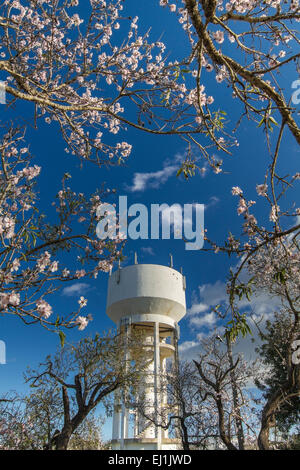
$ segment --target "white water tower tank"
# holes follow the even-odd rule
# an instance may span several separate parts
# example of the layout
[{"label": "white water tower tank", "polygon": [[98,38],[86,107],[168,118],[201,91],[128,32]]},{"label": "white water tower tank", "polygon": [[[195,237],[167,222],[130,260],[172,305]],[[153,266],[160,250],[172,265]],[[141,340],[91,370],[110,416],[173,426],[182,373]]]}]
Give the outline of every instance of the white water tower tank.
[{"label": "white water tower tank", "polygon": [[172,325],[180,320],[186,314],[185,289],[185,279],[183,275],[174,269],[166,266],[151,264],[135,264],[115,271],[109,278],[107,304],[107,314],[117,325],[123,317],[129,317],[142,316],[149,321],[149,315],[153,316],[154,321],[158,320],[158,316],[166,317],[165,320]]},{"label": "white water tower tank", "polygon": [[[142,381],[136,387],[137,400],[139,395],[145,396],[154,415],[158,416],[163,408],[167,409],[168,403],[167,395],[163,392],[159,382],[167,370],[167,358],[176,365],[178,354],[177,346],[178,332],[178,323],[186,313],[185,291],[186,287],[185,277],[178,271],[170,267],[153,264],[134,264],[117,270],[110,274],[108,286],[107,306],[106,313],[114,321],[120,331],[129,328],[139,328],[145,339],[145,351],[153,355],[153,362],[148,368]],[[138,410],[129,410],[120,392],[115,397],[112,444],[113,449],[136,450],[150,449],[173,450],[179,449],[179,440],[175,438],[169,438],[167,431],[157,424],[147,421]],[[135,414],[135,423],[133,435],[129,437],[129,420],[130,414]]]}]

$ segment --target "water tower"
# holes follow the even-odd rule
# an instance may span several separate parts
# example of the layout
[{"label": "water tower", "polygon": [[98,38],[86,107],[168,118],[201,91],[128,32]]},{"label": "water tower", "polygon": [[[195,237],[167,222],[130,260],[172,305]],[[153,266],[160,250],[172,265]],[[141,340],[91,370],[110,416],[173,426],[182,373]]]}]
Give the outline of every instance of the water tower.
[{"label": "water tower", "polygon": [[124,450],[175,450],[180,448],[180,440],[175,436],[169,437],[168,431],[159,426],[159,417],[163,415],[162,408],[168,406],[168,397],[160,383],[166,372],[167,362],[172,361],[175,371],[178,358],[177,344],[178,340],[178,322],[186,313],[185,291],[186,287],[185,277],[181,273],[170,267],[152,264],[134,264],[117,270],[110,274],[108,286],[107,308],[106,313],[115,323],[120,331],[130,334],[133,328],[139,329],[143,339],[143,351],[153,357],[146,369],[141,374],[142,380],[136,385],[135,392],[138,401],[139,396],[143,396],[149,410],[158,420],[147,420],[147,413],[141,413],[138,408],[132,408],[127,404],[122,391],[118,391],[115,395],[112,438],[112,448]]}]

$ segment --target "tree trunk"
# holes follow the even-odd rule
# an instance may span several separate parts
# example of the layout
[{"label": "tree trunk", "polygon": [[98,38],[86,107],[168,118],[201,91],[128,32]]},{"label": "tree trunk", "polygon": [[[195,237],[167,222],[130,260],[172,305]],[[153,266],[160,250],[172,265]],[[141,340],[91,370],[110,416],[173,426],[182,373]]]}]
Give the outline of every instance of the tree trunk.
[{"label": "tree trunk", "polygon": [[221,399],[216,399],[216,404],[218,409],[219,423],[219,429],[220,437],[223,442],[229,451],[230,450],[238,450],[231,441],[225,430],[224,416],[224,412],[223,405]]},{"label": "tree trunk", "polygon": [[258,438],[258,444],[259,450],[270,450],[269,439],[269,432],[270,426],[267,425],[269,424],[262,424],[260,432]]},{"label": "tree trunk", "polygon": [[244,450],[244,433],[243,429],[242,420],[240,416],[240,409],[239,404],[238,393],[236,384],[235,371],[233,367],[234,365],[233,357],[232,352],[232,347],[230,339],[228,335],[226,335],[227,347],[227,352],[230,366],[232,369],[230,373],[232,393],[233,398],[234,414],[234,418],[236,426],[237,435],[239,450]]},{"label": "tree trunk", "polygon": [[181,422],[181,426],[182,442],[183,450],[190,450],[189,443],[188,433],[187,428],[185,424],[184,419],[181,419],[180,422]]},{"label": "tree trunk", "polygon": [[260,432],[258,438],[258,446],[260,450],[270,450],[269,436],[270,428],[273,426],[275,418],[275,413],[279,405],[281,392],[280,392],[273,395],[267,402],[262,411],[261,426]]},{"label": "tree trunk", "polygon": [[70,432],[64,432],[55,437],[54,446],[55,444],[55,450],[67,450],[70,438],[72,433]]}]

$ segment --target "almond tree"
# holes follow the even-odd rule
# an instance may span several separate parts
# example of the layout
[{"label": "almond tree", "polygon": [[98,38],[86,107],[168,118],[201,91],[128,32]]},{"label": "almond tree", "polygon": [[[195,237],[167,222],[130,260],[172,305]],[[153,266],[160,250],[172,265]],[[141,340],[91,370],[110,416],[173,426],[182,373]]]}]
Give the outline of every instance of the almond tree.
[{"label": "almond tree", "polygon": [[[169,8],[175,14],[186,33],[191,52],[189,67],[190,75],[195,78],[194,105],[198,113],[198,120],[206,131],[206,135],[214,143],[218,150],[204,148],[194,139],[194,143],[201,158],[215,162],[215,171],[221,175],[223,168],[223,159],[229,154],[233,139],[239,139],[240,124],[247,119],[247,125],[257,127],[261,133],[262,149],[265,144],[267,156],[264,175],[258,175],[256,189],[258,198],[269,208],[269,220],[258,220],[255,209],[256,200],[249,200],[245,191],[238,186],[232,187],[232,194],[239,198],[237,212],[244,220],[241,236],[230,233],[223,244],[217,243],[206,233],[206,249],[236,255],[241,258],[237,268],[231,272],[228,290],[231,314],[236,332],[243,327],[243,319],[238,310],[236,300],[251,295],[251,284],[240,280],[252,258],[262,249],[285,243],[289,233],[299,237],[300,225],[296,218],[300,213],[297,203],[287,203],[287,196],[296,198],[296,187],[300,174],[283,174],[282,161],[287,155],[281,151],[282,140],[288,132],[296,143],[300,144],[300,132],[297,114],[297,108],[300,83],[296,80],[286,85],[285,75],[294,70],[296,79],[299,68],[299,32],[300,8],[297,1],[269,0],[265,1],[251,0],[186,0],[172,3],[167,0],[160,0],[160,6]],[[203,89],[208,88],[212,76],[220,86],[218,98],[218,111],[214,104],[208,109],[203,106],[201,95]],[[225,107],[220,114],[222,95],[227,89],[232,95],[232,101],[237,122],[229,121],[229,114]],[[188,169],[183,164],[182,169],[187,177],[194,173],[200,163],[194,161]]]},{"label": "almond tree", "polygon": [[[47,297],[67,281],[91,275],[97,276],[99,270],[107,271],[120,254],[117,247],[120,240],[116,239],[109,243],[95,239],[95,208],[107,196],[104,190],[88,198],[83,193],[75,194],[66,184],[67,174],[57,195],[58,222],[54,224],[47,221],[39,211],[38,201],[31,186],[41,169],[38,164],[31,164],[26,142],[20,147],[23,136],[19,128],[20,104],[27,102],[32,105],[32,122],[37,130],[41,119],[51,126],[58,126],[66,144],[65,152],[77,155],[80,159],[93,161],[99,166],[121,164],[131,153],[131,144],[120,137],[129,126],[153,134],[180,136],[193,143],[199,133],[205,135],[206,131],[199,121],[195,92],[184,79],[187,72],[184,67],[194,56],[183,61],[168,61],[166,48],[162,41],[150,42],[150,32],[138,34],[138,17],[131,18],[125,13],[122,0],[113,0],[107,4],[104,0],[93,0],[84,3],[84,16],[78,0],[16,0],[2,2],[0,8],[0,72],[5,85],[7,107],[13,110],[14,125],[3,135],[1,146],[2,162],[1,195],[2,248],[1,255],[1,312],[17,314],[25,323],[39,322],[48,327],[73,326],[77,323],[82,330],[89,320],[77,311],[63,318],[54,314]],[[68,250],[75,254],[90,267],[71,268],[62,264],[60,256]],[[201,88],[202,105],[208,108],[214,100]],[[73,225],[74,217],[81,226],[81,230]],[[80,309],[87,302],[83,299],[79,304]],[[185,168],[190,168],[189,157]]]},{"label": "almond tree", "polygon": [[[238,279],[246,263],[260,248],[299,229],[299,224],[287,228],[286,217],[300,214],[297,207],[279,207],[279,201],[286,192],[292,188],[300,174],[282,177],[277,169],[280,158],[280,144],[286,128],[299,143],[299,129],[295,119],[296,109],[289,103],[290,94],[285,93],[276,76],[298,61],[300,54],[294,51],[293,43],[299,44],[298,33],[295,26],[299,20],[299,6],[295,0],[283,3],[278,0],[264,2],[254,1],[208,1],[186,0],[178,10],[179,20],[187,34],[191,47],[189,56],[183,60],[167,61],[165,47],[161,41],[151,42],[148,34],[138,35],[138,18],[127,17],[122,1],[116,0],[108,4],[103,0],[90,0],[84,17],[80,17],[80,2],[71,0],[3,1],[0,13],[0,32],[3,44],[0,65],[6,81],[6,91],[9,102],[24,100],[33,104],[35,126],[42,119],[59,126],[67,145],[66,150],[100,165],[119,163],[128,157],[132,145],[123,141],[113,142],[113,137],[129,126],[153,134],[181,135],[186,141],[195,145],[200,154],[216,173],[222,173],[222,155],[230,154],[230,148],[238,145],[235,122],[231,127],[225,121],[226,111],[214,105],[214,97],[208,95],[207,74],[212,73],[222,88],[226,84],[232,91],[237,110],[240,114],[237,130],[242,119],[248,119],[265,131],[271,158],[262,181],[258,181],[257,192],[270,206],[270,228],[257,220],[251,208],[256,201],[249,201],[241,188],[235,186],[232,192],[240,197],[238,211],[245,219],[243,230],[248,239],[242,246],[238,238],[230,234],[226,243],[220,246],[206,238],[214,250],[245,255],[237,270],[232,276],[229,288],[232,316],[238,326],[241,320],[235,301],[237,296],[249,293],[249,288]],[[186,177],[194,173],[199,163],[189,153],[179,172]],[[278,134],[273,144],[269,134],[279,119]],[[169,7],[172,13],[176,12],[176,4],[161,0],[160,5]],[[227,38],[231,47],[231,55],[225,54],[222,49]]]},{"label": "almond tree", "polygon": [[52,428],[52,433],[48,443],[48,449],[66,450],[73,434],[83,423],[86,418],[96,409],[100,402],[108,407],[111,394],[120,387],[128,387],[138,379],[139,371],[143,370],[144,358],[136,357],[135,365],[126,360],[125,348],[141,345],[138,335],[134,335],[130,338],[126,338],[121,334],[116,335],[109,333],[101,337],[97,334],[94,338],[88,337],[75,344],[69,344],[60,349],[52,359],[49,355],[45,363],[41,364],[38,370],[29,369],[26,375],[26,380],[39,391],[44,388],[58,388],[60,392],[60,407],[63,417],[60,421],[57,429]]},{"label": "almond tree", "polygon": [[0,450],[43,450],[47,445],[51,437],[53,431],[61,420],[62,416],[62,410],[58,387],[49,386],[51,387],[42,387],[25,396],[17,395],[11,393],[0,399]]},{"label": "almond tree", "polygon": [[[168,61],[166,47],[162,41],[150,42],[150,32],[138,33],[138,17],[130,17],[122,0],[91,0],[83,3],[78,0],[18,0],[2,2],[0,9],[0,32],[1,44],[0,69],[4,76],[6,93],[9,102],[27,101],[33,104],[35,126],[41,118],[48,123],[57,123],[67,144],[66,151],[74,153],[82,159],[92,160],[100,165],[104,163],[112,164],[125,160],[130,153],[132,145],[118,138],[112,139],[109,135],[116,136],[129,126],[144,132],[163,135],[179,135],[189,140],[203,130],[196,119],[195,102],[195,90],[190,90],[184,79],[185,69],[179,60]],[[213,101],[213,97],[207,97],[203,87],[201,91],[202,105],[210,105]]]},{"label": "almond tree", "polygon": [[20,397],[14,393],[9,393],[0,398],[0,450],[21,449],[33,449],[32,440],[28,432],[27,422],[22,409],[22,401]]},{"label": "almond tree", "polygon": [[[296,380],[293,385],[291,378],[291,364],[289,360],[290,338],[288,332],[293,330],[292,317],[285,312],[276,313],[274,320],[266,322],[266,326],[263,331],[259,330],[261,341],[261,345],[257,348],[260,356],[266,368],[264,375],[257,381],[257,385],[262,392],[266,401],[264,409],[263,423],[261,435],[261,440],[267,441],[270,430],[273,426],[277,428],[286,439],[292,428],[299,423],[300,405],[300,396],[297,392]],[[278,390],[282,390],[278,401],[275,400],[278,396]],[[286,386],[289,381],[289,387]],[[296,375],[294,370],[294,376]]]},{"label": "almond tree", "polygon": [[[239,311],[238,301],[245,297],[249,300],[253,291],[262,289],[271,295],[277,295],[291,318],[291,327],[287,334],[289,342],[284,360],[287,368],[286,379],[283,386],[276,389],[263,408],[261,427],[258,443],[261,449],[269,449],[269,432],[274,416],[278,410],[292,395],[298,396],[300,392],[299,365],[292,362],[294,342],[300,340],[299,325],[299,285],[300,259],[299,244],[300,226],[299,221],[300,209],[297,203],[297,187],[300,177],[300,173],[291,174],[285,169],[284,162],[289,157],[282,149],[282,141],[289,134],[296,144],[300,144],[300,132],[297,105],[299,101],[299,50],[299,30],[300,10],[298,1],[216,0],[185,0],[178,10],[179,20],[187,34],[198,68],[196,79],[196,93],[198,100],[199,120],[207,130],[207,134],[219,147],[219,153],[212,158],[219,161],[218,172],[222,174],[222,160],[229,152],[232,135],[239,135],[240,124],[247,119],[247,125],[256,126],[262,137],[262,153],[267,155],[264,174],[258,176],[256,191],[258,200],[249,199],[244,189],[239,186],[232,187],[232,195],[238,198],[237,214],[244,219],[241,236],[230,233],[223,244],[217,243],[206,233],[206,249],[238,256],[237,267],[231,270],[228,285],[229,307],[225,313],[221,313],[220,306],[216,306],[216,312],[224,319],[229,312],[232,317],[227,326],[231,341],[240,333],[244,335],[250,332],[247,316]],[[238,119],[235,123],[226,122],[225,115],[214,124],[212,120],[213,106],[208,111],[201,106],[201,89],[206,86],[207,72],[214,76],[221,89],[225,86],[231,91]],[[269,214],[268,219],[258,218],[255,212],[255,204],[263,202]],[[176,4],[161,0],[160,4],[176,12]],[[201,155],[207,159],[207,152],[195,141]],[[287,84],[285,78],[294,72],[295,79]],[[193,171],[197,170],[197,162],[194,162]]]},{"label": "almond tree", "polygon": [[80,427],[73,434],[70,440],[68,448],[70,450],[108,450],[108,443],[104,441],[102,435],[102,431],[104,420],[91,414],[85,419]]},{"label": "almond tree", "polygon": [[[0,309],[2,313],[16,315],[27,324],[38,322],[49,329],[59,329],[62,341],[64,334],[59,328],[78,326],[82,331],[90,319],[79,314],[88,302],[83,297],[78,300],[78,308],[63,315],[55,313],[48,299],[51,294],[55,293],[69,282],[87,276],[97,277],[99,271],[108,271],[114,260],[120,256],[118,246],[121,240],[98,240],[95,231],[97,221],[96,210],[102,199],[108,197],[108,192],[102,188],[88,199],[83,193],[76,193],[68,186],[69,174],[64,175],[61,188],[52,204],[53,212],[47,216],[40,211],[35,182],[42,168],[34,163],[28,147],[24,147],[24,130],[11,127],[7,131],[3,130],[0,142],[1,168],[0,179],[0,235],[1,239],[0,264]],[[65,252],[70,253],[67,265],[62,257]]]},{"label": "almond tree", "polygon": [[228,450],[245,450],[246,435],[251,438],[255,437],[255,426],[249,414],[251,406],[251,398],[247,392],[246,388],[247,384],[254,374],[256,368],[254,364],[247,363],[240,357],[232,354],[231,348],[228,348],[229,341],[224,349],[221,344],[219,335],[215,335],[202,341],[203,352],[200,353],[200,358],[194,361],[200,379],[198,392],[203,402],[214,411],[217,416],[217,421],[218,435]]},{"label": "almond tree", "polygon": [[[296,141],[300,144],[300,130],[295,120],[297,109],[290,104],[292,89],[283,89],[276,78],[279,73],[284,73],[291,63],[297,71],[300,55],[296,48],[299,43],[299,33],[297,25],[300,18],[300,9],[297,0],[284,1],[278,0],[261,1],[257,0],[183,0],[178,11],[179,21],[186,32],[193,54],[193,59],[198,63],[196,78],[195,98],[198,98],[198,105],[199,116],[211,137],[222,151],[226,151],[227,143],[223,132],[224,126],[213,125],[210,114],[203,110],[201,100],[201,90],[205,86],[206,72],[212,73],[221,88],[225,84],[231,89],[237,110],[241,111],[240,121],[246,119],[253,121],[268,130],[276,123],[274,116],[279,117],[292,134]],[[176,4],[170,4],[169,0],[159,0],[162,6],[169,6],[172,11],[176,12]],[[228,53],[224,51],[226,43],[231,45]],[[298,94],[294,93],[296,102]]]},{"label": "almond tree", "polygon": [[239,355],[234,354],[230,342],[223,341],[221,337],[215,333],[203,340],[199,346],[199,358],[191,362],[180,362],[177,370],[171,368],[161,375],[160,382],[160,395],[168,398],[167,404],[163,401],[159,411],[149,410],[149,404],[144,396],[139,396],[134,403],[134,407],[150,422],[169,432],[169,436],[178,437],[184,450],[214,448],[221,442],[221,446],[231,450],[243,450],[250,441],[256,442],[256,433],[259,422],[257,418],[257,413],[253,413],[254,403],[250,394],[247,389],[249,382],[261,376],[257,371],[256,363],[248,363]]},{"label": "almond tree", "polygon": [[[34,389],[31,393],[23,397],[17,395],[9,394],[4,398],[0,398],[0,450],[44,450],[49,448],[52,436],[56,429],[62,424],[64,413],[60,390],[58,384],[48,383],[41,385],[38,389]],[[92,411],[74,432],[69,442],[68,449],[73,450],[86,450],[91,449],[98,450],[106,448],[101,435],[101,431],[103,424],[103,420],[100,416],[96,417]]]},{"label": "almond tree", "polygon": [[[250,273],[254,275],[254,287],[259,291],[266,290],[280,299],[282,304],[280,314],[275,316],[273,336],[273,342],[262,330],[261,337],[268,342],[265,347],[282,365],[282,379],[273,382],[272,391],[268,396],[262,412],[260,433],[258,442],[261,449],[270,449],[269,437],[270,429],[274,425],[274,420],[282,408],[290,412],[291,417],[296,410],[288,406],[291,400],[295,405],[300,396],[300,365],[297,356],[297,346],[300,342],[300,269],[300,249],[295,235],[277,244],[259,251],[251,260],[249,268]],[[280,338],[282,338],[282,329],[284,329],[284,342],[280,345]]]}]

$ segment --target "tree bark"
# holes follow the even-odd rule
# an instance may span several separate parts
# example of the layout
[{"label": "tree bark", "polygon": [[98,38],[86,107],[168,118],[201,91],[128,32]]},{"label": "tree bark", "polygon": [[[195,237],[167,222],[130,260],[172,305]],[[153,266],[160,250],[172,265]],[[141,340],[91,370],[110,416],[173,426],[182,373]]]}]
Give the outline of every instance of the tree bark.
[{"label": "tree bark", "polygon": [[[214,63],[225,66],[226,68],[230,67],[232,71],[241,77],[253,87],[257,87],[267,95],[269,99],[273,101],[277,107],[278,111],[281,115],[283,120],[287,125],[298,143],[300,145],[300,130],[296,122],[293,117],[289,107],[282,96],[276,91],[268,83],[252,72],[246,69],[243,64],[238,63],[233,58],[219,52],[213,43],[210,36],[207,31],[207,24],[202,22],[197,0],[185,0],[188,13],[192,23],[200,40],[202,40],[205,47],[206,51]],[[211,22],[214,20],[213,16],[213,12],[211,8],[209,10],[209,14],[206,6],[206,2],[202,0],[201,3],[203,7],[207,22]]]},{"label": "tree bark", "polygon": [[182,442],[183,450],[190,450],[189,444],[189,440],[187,428],[185,424],[185,420],[183,418],[181,419],[180,419],[182,434]]},{"label": "tree bark", "polygon": [[222,401],[221,399],[216,399],[216,403],[218,411],[219,421],[219,427],[220,437],[223,442],[229,451],[230,450],[238,450],[234,444],[233,445],[231,441],[225,430],[224,415],[224,411]]},{"label": "tree bark", "polygon": [[229,336],[226,335],[227,346],[227,350],[229,361],[230,366],[232,369],[230,373],[232,393],[233,398],[234,412],[234,417],[236,425],[238,442],[239,446],[239,450],[244,450],[244,433],[243,429],[242,420],[240,416],[240,412],[238,396],[234,366],[232,351],[232,347]]},{"label": "tree bark", "polygon": [[71,429],[67,431],[63,432],[56,436],[54,439],[55,450],[67,450],[68,446],[72,433]]}]

